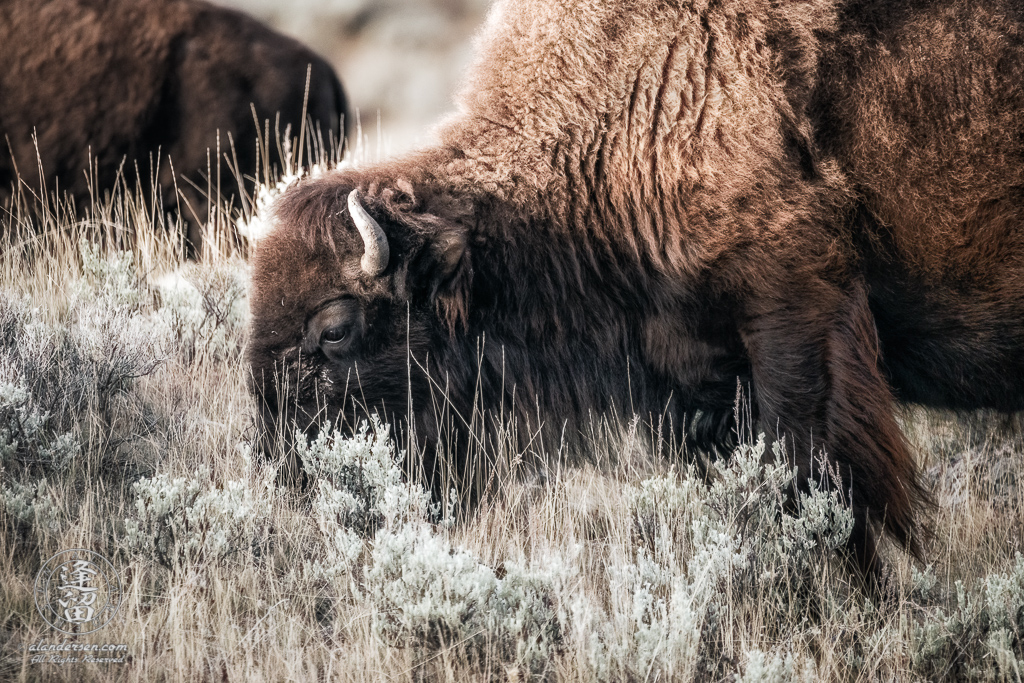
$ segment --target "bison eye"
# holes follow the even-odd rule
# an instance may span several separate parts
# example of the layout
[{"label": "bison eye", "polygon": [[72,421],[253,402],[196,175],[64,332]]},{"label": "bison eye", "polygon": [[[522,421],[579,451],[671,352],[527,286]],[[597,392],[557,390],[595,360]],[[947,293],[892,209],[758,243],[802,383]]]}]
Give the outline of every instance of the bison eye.
[{"label": "bison eye", "polygon": [[320,340],[320,344],[338,344],[344,342],[349,336],[351,329],[350,325],[346,324],[344,325],[338,325],[325,330],[322,334]]},{"label": "bison eye", "polygon": [[306,354],[321,352],[330,360],[342,362],[354,352],[365,329],[364,317],[360,305],[355,300],[346,298],[329,302],[313,314],[307,322],[303,335],[302,351]]}]

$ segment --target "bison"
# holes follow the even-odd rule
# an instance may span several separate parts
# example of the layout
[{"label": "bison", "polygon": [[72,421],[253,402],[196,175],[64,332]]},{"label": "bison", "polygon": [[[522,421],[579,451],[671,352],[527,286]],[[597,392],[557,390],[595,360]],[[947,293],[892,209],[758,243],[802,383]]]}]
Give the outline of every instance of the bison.
[{"label": "bison", "polygon": [[[270,161],[280,166],[279,149],[265,133],[298,135],[306,114],[310,131],[327,145],[341,144],[347,104],[344,92],[331,66],[304,46],[273,31],[244,14],[196,0],[8,0],[0,4],[0,134],[6,148],[0,154],[0,199],[22,178],[31,189],[68,193],[80,206],[114,188],[120,175],[131,188],[149,194],[151,176],[158,181],[165,210],[181,208],[192,248],[200,246],[200,225],[207,219],[207,191],[221,189],[225,199],[241,190],[251,193],[258,163],[257,140],[262,134]],[[236,172],[249,180],[240,185]]]},{"label": "bison", "polygon": [[[269,429],[288,423],[311,431],[334,420],[349,424],[373,410],[408,428],[429,455],[444,440],[456,462],[469,446],[501,436],[488,414],[512,415],[526,429],[572,434],[591,414],[654,414],[661,433],[713,452],[735,441],[737,385],[748,394],[755,424],[783,445],[805,482],[824,457],[856,516],[850,558],[869,579],[877,574],[876,541],[880,532],[919,554],[926,492],[893,411],[902,402],[960,409],[1021,410],[1024,402],[1024,5],[1000,0],[716,0],[500,0],[491,12],[457,113],[440,128],[440,144],[395,160],[304,182],[281,198],[273,231],[254,253],[250,348],[253,387]],[[439,412],[454,420],[457,438],[444,437]],[[426,455],[427,477],[449,462]]]}]

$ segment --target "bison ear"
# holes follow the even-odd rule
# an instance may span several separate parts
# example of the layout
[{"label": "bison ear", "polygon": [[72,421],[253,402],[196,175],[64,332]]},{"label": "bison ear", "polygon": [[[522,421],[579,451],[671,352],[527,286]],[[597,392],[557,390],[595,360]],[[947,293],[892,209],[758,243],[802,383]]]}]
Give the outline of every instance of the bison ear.
[{"label": "bison ear", "polygon": [[418,259],[413,276],[420,285],[419,289],[436,308],[453,330],[459,325],[467,322],[469,288],[472,278],[467,232],[464,226],[457,224],[449,224],[432,235]]},{"label": "bison ear", "polygon": [[465,229],[456,228],[440,234],[429,246],[436,265],[434,276],[435,282],[433,294],[436,295],[438,290],[454,277],[466,255],[467,239]]}]

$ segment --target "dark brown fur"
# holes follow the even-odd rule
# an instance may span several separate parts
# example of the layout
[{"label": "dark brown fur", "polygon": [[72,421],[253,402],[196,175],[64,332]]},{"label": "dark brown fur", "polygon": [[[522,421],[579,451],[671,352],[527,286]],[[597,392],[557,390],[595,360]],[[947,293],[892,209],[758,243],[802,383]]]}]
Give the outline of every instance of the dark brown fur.
[{"label": "dark brown fur", "polygon": [[[445,125],[441,145],[398,161],[305,183],[283,198],[278,227],[254,256],[252,362],[256,390],[271,421],[283,414],[311,427],[322,401],[331,419],[377,409],[400,422],[410,418],[422,443],[440,438],[433,416],[440,388],[463,417],[502,408],[536,428],[536,419],[571,433],[592,413],[663,415],[676,435],[699,447],[727,449],[736,435],[732,416],[737,384],[749,391],[760,427],[782,441],[806,478],[818,453],[836,466],[857,520],[851,547],[863,570],[874,564],[874,530],[882,529],[911,551],[919,547],[918,511],[924,499],[913,457],[893,415],[897,400],[958,408],[1024,409],[1024,20],[1019,4],[997,0],[801,2],[659,2],[640,0],[506,0],[494,9],[458,115]],[[367,209],[381,223],[393,248],[389,267],[380,278],[368,278],[358,269],[363,247],[344,205],[352,187],[362,188]],[[356,302],[359,320],[345,349],[328,357],[306,326],[339,298]],[[285,377],[295,402],[284,406],[273,378]]]},{"label": "dark brown fur", "polygon": [[[223,197],[237,196],[238,184],[233,171],[231,140],[240,173],[252,180],[257,171],[256,133],[265,134],[263,122],[269,120],[273,138],[277,114],[282,135],[290,124],[292,137],[299,136],[308,66],[311,70],[307,115],[325,144],[339,143],[346,110],[345,95],[330,65],[305,47],[241,13],[195,0],[1,0],[0,15],[0,199],[14,187],[16,170],[34,191],[40,188],[39,166],[48,192],[70,193],[80,208],[91,200],[87,173],[92,159],[96,196],[112,189],[121,170],[133,190],[138,173],[142,178],[141,190],[148,196],[153,163],[160,161],[158,178],[166,211],[179,208],[175,187],[182,191],[181,214],[190,221],[190,240],[198,247],[198,224],[206,220],[207,175],[216,193],[218,176]],[[272,162],[279,165],[276,144],[271,143]],[[262,129],[257,130],[253,104]]]}]

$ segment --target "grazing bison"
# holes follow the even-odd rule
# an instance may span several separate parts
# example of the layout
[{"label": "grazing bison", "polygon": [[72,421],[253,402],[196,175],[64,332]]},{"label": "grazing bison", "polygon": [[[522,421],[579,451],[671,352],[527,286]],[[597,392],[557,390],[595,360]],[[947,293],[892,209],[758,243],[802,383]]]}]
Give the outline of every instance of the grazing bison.
[{"label": "grazing bison", "polygon": [[[98,196],[113,188],[121,172],[134,190],[137,172],[148,197],[151,174],[158,180],[165,210],[180,206],[174,187],[181,191],[181,214],[188,222],[192,246],[199,247],[199,224],[205,221],[207,188],[228,197],[240,189],[234,169],[250,179],[257,173],[256,141],[268,120],[270,137],[290,126],[291,136],[298,136],[305,110],[313,130],[326,144],[339,143],[347,104],[340,84],[329,64],[299,43],[274,32],[244,14],[194,0],[6,0],[0,3],[0,138],[5,149],[0,154],[0,194],[10,191],[19,175],[31,188],[70,193],[79,205],[88,204],[92,188]],[[280,164],[277,146],[271,142],[272,162]],[[304,99],[309,68],[309,92]]]},{"label": "grazing bison", "polygon": [[[557,434],[572,433],[590,413],[653,414],[670,433],[697,446],[727,448],[737,429],[732,417],[738,382],[748,392],[759,427],[785,444],[803,479],[812,475],[813,459],[823,456],[838,473],[857,521],[850,547],[862,570],[872,573],[879,530],[916,553],[921,534],[915,514],[925,498],[910,450],[893,415],[896,401],[957,408],[1024,409],[1024,4],[994,0],[895,0],[833,1],[505,0],[493,8],[458,114],[443,126],[440,145],[398,160],[305,182],[281,198],[276,228],[255,253],[250,351],[255,390],[269,423],[295,419],[302,428],[374,410],[409,425],[427,452],[443,437],[437,413],[482,426],[483,440],[498,435],[487,412],[510,414],[528,431],[542,421]],[[453,458],[465,453],[469,429],[462,428]]]}]

